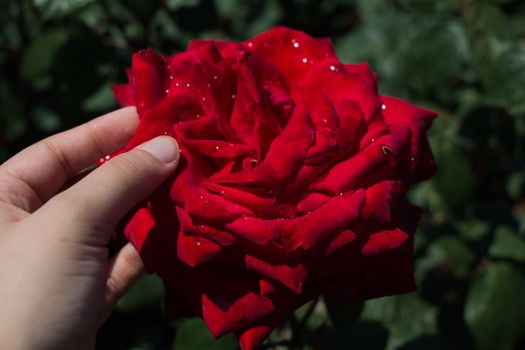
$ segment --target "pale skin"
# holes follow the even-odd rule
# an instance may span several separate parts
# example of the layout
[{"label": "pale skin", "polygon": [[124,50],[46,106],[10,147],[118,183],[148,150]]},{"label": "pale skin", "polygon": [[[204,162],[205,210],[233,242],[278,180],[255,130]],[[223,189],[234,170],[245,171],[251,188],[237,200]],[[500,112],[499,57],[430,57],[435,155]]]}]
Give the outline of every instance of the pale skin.
[{"label": "pale skin", "polygon": [[167,136],[161,136],[111,160],[65,190],[64,185],[80,171],[100,158],[120,149],[127,143],[139,123],[135,108],[127,107],[105,115],[78,127],[53,136],[29,147],[0,165],[0,349],[93,349],[97,330],[109,316],[119,298],[125,293],[144,271],[139,255],[129,243],[109,261],[107,244],[118,222],[125,214],[157,188],[176,169],[179,158],[179,150],[175,140]]}]

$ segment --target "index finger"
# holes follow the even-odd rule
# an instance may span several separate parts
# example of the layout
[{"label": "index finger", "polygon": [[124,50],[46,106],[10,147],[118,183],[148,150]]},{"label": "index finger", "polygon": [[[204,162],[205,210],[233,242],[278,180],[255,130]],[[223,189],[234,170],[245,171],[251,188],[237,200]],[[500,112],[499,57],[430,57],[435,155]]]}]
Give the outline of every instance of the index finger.
[{"label": "index finger", "polygon": [[[23,150],[0,166],[0,179],[3,184],[7,184],[7,191],[18,196],[17,204],[23,203],[26,208],[20,208],[29,212],[33,212],[55,194],[71,176],[103,157],[124,147],[138,125],[139,121],[135,107],[126,107],[99,117],[79,126],[45,139]],[[20,200],[20,196],[27,197]]]}]

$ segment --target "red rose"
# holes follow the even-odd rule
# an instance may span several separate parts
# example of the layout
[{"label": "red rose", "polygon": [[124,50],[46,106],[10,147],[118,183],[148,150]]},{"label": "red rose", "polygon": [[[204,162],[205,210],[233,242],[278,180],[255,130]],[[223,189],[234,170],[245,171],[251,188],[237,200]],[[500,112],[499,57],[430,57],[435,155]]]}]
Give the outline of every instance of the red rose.
[{"label": "red rose", "polygon": [[344,64],[338,60],[329,40],[312,38],[302,32],[283,28],[275,28],[243,43],[219,41],[192,41],[186,51],[172,56],[160,56],[148,50],[134,54],[128,84],[114,87],[115,96],[124,105],[136,105],[141,119],[138,130],[123,152],[157,135],[168,134],[176,138],[182,151],[182,160],[177,172],[135,212],[125,227],[124,234],[137,247],[148,270],[164,279],[166,290],[166,311],[171,317],[202,316],[215,338],[234,331],[244,350],[257,348],[272,329],[297,307],[321,293],[353,301],[414,290],[411,252],[413,235],[418,217],[418,211],[403,198],[410,184],[432,176],[435,164],[425,134],[436,114],[395,98],[378,95],[375,76],[366,63]]}]

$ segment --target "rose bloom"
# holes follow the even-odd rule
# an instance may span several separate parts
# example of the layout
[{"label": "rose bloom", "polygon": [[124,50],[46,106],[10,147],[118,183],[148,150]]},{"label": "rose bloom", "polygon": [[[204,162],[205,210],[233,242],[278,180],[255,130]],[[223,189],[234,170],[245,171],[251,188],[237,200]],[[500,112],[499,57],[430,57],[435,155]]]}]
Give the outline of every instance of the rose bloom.
[{"label": "rose bloom", "polygon": [[147,49],[133,55],[128,84],[114,87],[115,96],[122,105],[136,105],[141,119],[136,133],[122,152],[158,135],[169,134],[177,140],[181,149],[181,164],[176,172],[164,185],[133,212],[123,227],[123,234],[138,250],[148,271],[162,277],[166,290],[166,311],[169,317],[201,316],[215,338],[233,331],[244,350],[256,349],[274,327],[298,307],[322,293],[343,303],[413,291],[412,243],[419,212],[403,196],[411,184],[430,177],[434,170],[434,162],[425,133],[436,114],[402,100],[378,94],[376,76],[366,63],[344,64],[339,61],[329,40],[313,38],[299,31],[278,27],[241,43],[206,40],[192,41],[186,51],[170,56],[161,56]]}]

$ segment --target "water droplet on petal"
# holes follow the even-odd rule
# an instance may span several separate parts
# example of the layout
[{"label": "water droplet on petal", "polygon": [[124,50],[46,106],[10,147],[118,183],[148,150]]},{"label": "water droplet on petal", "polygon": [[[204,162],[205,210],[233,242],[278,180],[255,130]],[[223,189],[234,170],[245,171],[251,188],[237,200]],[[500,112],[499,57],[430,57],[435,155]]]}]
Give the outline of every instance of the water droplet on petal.
[{"label": "water droplet on petal", "polygon": [[302,60],[303,63],[307,63],[308,62],[308,58],[304,57]]},{"label": "water droplet on petal", "polygon": [[333,65],[331,65],[330,68],[331,71],[335,71],[336,69],[337,68]]},{"label": "water droplet on petal", "polygon": [[191,85],[190,83],[187,83],[186,86],[187,87],[189,88]]},{"label": "water droplet on petal", "polygon": [[415,157],[411,157],[410,159],[411,161],[415,161]]},{"label": "water droplet on petal", "polygon": [[166,89],[165,92],[167,94],[169,94],[169,89]]},{"label": "water droplet on petal", "polygon": [[242,215],[242,220],[247,221],[248,219],[249,218],[245,215]]},{"label": "water droplet on petal", "polygon": [[172,76],[171,74],[169,77],[170,80],[173,80],[174,78],[173,74]]},{"label": "water droplet on petal", "polygon": [[224,189],[223,191],[222,189],[220,192],[221,195],[224,195],[225,193]]},{"label": "water droplet on petal", "polygon": [[200,114],[197,114],[196,117],[197,119],[200,118]]},{"label": "water droplet on petal", "polygon": [[216,76],[215,74],[213,77],[214,80],[217,80],[218,78],[217,74]]},{"label": "water droplet on petal", "polygon": [[215,146],[215,150],[216,148],[217,152],[220,148],[220,146]]},{"label": "water droplet on petal", "polygon": [[342,197],[344,194],[343,192],[340,192],[339,195],[340,196]]},{"label": "water droplet on petal", "polygon": [[248,42],[247,46],[251,48],[252,46],[253,48],[253,43],[252,42]]},{"label": "water droplet on petal", "polygon": [[327,124],[327,118],[324,118],[323,121],[324,124]]},{"label": "water droplet on petal", "polygon": [[372,137],[371,142],[375,142],[375,138],[373,138]]},{"label": "water droplet on petal", "polygon": [[201,241],[197,241],[199,240],[195,241],[195,245],[198,247],[200,247],[202,245]]},{"label": "water droplet on petal", "polygon": [[386,105],[384,104],[382,104],[381,108],[383,109],[381,110],[385,110],[386,109]]},{"label": "water droplet on petal", "polygon": [[390,154],[392,153],[392,149],[389,147],[385,145],[384,144],[381,148],[383,153],[386,155],[386,154]]},{"label": "water droplet on petal", "polygon": [[178,83],[177,81],[175,84],[176,87],[179,87],[180,85],[179,81]]},{"label": "water droplet on petal", "polygon": [[231,95],[232,99],[235,99],[237,97],[235,96],[237,95],[233,94]]},{"label": "water droplet on petal", "polygon": [[105,158],[107,160],[111,159],[110,158],[110,155],[106,155]]},{"label": "water droplet on petal", "polygon": [[295,42],[294,41],[293,46],[294,48],[298,48],[299,47],[299,43]]},{"label": "water droplet on petal", "polygon": [[168,134],[166,130],[163,134],[166,135]]},{"label": "water droplet on petal", "polygon": [[104,163],[105,161],[105,159],[104,158],[100,158],[99,161],[99,163]]}]

